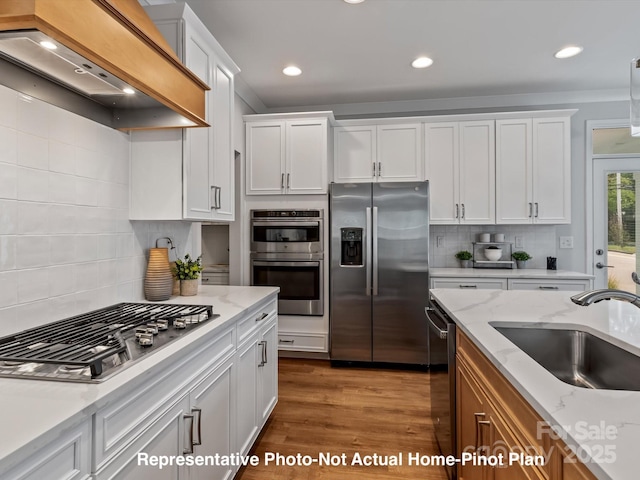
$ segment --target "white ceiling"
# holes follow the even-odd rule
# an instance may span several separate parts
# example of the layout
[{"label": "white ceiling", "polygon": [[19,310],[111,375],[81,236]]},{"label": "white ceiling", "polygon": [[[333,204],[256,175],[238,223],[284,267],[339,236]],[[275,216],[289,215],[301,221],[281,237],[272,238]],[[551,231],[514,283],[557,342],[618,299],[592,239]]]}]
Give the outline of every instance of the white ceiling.
[{"label": "white ceiling", "polygon": [[[350,5],[341,0],[186,0],[241,69],[242,80],[251,88],[268,109],[279,109],[373,102],[411,101],[463,97],[558,93],[556,99],[583,91],[592,95],[619,96],[628,90],[630,60],[640,54],[640,0],[368,0],[358,5]],[[581,45],[585,51],[576,57],[564,60],[553,58],[554,51],[571,44]],[[419,70],[411,68],[410,62],[422,54],[435,59],[432,67]],[[287,64],[296,64],[304,71],[300,77],[286,77],[280,72]]]}]

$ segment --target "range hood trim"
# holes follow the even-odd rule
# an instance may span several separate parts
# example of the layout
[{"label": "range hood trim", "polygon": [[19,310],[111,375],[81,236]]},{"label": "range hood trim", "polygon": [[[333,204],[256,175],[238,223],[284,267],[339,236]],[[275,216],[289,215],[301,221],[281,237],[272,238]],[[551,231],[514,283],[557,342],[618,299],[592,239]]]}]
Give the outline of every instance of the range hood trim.
[{"label": "range hood trim", "polygon": [[136,122],[118,122],[123,112],[114,113],[112,127],[126,130],[156,128],[184,128],[186,119],[194,124],[188,126],[209,126],[206,120],[206,103],[205,92],[211,88],[179,61],[153,23],[136,0],[67,0],[63,2],[56,0],[5,0],[0,7],[0,31],[37,30],[99,66],[172,111],[166,117],[171,124],[158,122],[158,109],[153,109],[153,118],[150,123],[144,121],[144,109],[130,110],[131,116]]}]

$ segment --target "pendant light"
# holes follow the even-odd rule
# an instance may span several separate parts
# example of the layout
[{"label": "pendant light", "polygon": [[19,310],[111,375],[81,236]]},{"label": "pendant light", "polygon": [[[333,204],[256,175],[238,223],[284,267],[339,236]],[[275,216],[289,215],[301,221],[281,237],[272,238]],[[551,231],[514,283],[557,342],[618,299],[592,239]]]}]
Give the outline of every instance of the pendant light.
[{"label": "pendant light", "polygon": [[640,59],[633,59],[630,66],[630,115],[631,135],[635,137],[640,137]]}]

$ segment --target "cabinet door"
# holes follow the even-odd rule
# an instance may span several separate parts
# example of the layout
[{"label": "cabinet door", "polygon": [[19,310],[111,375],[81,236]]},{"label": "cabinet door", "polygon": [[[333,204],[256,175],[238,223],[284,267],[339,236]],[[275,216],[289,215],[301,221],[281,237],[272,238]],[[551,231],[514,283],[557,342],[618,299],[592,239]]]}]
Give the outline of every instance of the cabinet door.
[{"label": "cabinet door", "polygon": [[267,121],[246,123],[246,159],[247,163],[246,174],[246,194],[250,195],[269,194],[280,194],[285,192],[285,121]]},{"label": "cabinet door", "polygon": [[405,124],[401,125],[380,125],[377,129],[377,160],[378,164],[377,181],[382,182],[407,181],[422,181],[424,177],[422,150],[421,124]]},{"label": "cabinet door", "polygon": [[[194,416],[194,427],[195,443],[201,443],[194,446],[194,455],[215,455],[228,456],[235,452],[235,433],[232,420],[235,415],[235,396],[234,373],[235,365],[233,358],[226,361],[218,367],[193,389],[190,395],[191,412]],[[233,466],[192,466],[190,470],[190,480],[222,480],[232,478],[235,470]]]},{"label": "cabinet door", "polygon": [[534,209],[534,223],[556,224],[571,223],[571,166],[570,143],[570,118],[542,118],[533,120],[533,187]]},{"label": "cabinet door", "polygon": [[459,138],[458,123],[425,124],[425,150],[426,178],[429,182],[430,196],[430,224],[459,224]]},{"label": "cabinet door", "polygon": [[277,371],[278,373],[278,332],[276,319],[263,327],[264,330],[261,339],[261,345],[263,356],[259,364],[258,379],[258,419],[260,426],[264,425],[276,404],[278,396]]},{"label": "cabinet door", "polygon": [[460,122],[460,223],[471,224],[495,224],[495,121],[482,121]]},{"label": "cabinet door", "polygon": [[214,73],[214,86],[212,94],[213,102],[212,120],[213,140],[213,174],[214,196],[212,205],[214,206],[212,216],[214,220],[233,221],[235,217],[235,176],[233,138],[234,112],[234,83],[233,76],[223,65],[216,63]]},{"label": "cabinet door", "polygon": [[[460,361],[456,369],[456,414],[457,442],[458,458],[464,452],[482,454],[487,443],[482,441],[485,427],[478,422],[488,422],[488,413],[486,409],[486,401],[480,389],[470,374]],[[460,480],[483,480],[483,467],[468,463],[459,464],[458,473]],[[484,439],[488,440],[486,435]]]},{"label": "cabinet door", "polygon": [[508,286],[509,290],[530,290],[553,291],[584,291],[591,288],[591,281],[587,279],[559,280],[540,279],[508,279]]},{"label": "cabinet door", "polygon": [[334,182],[339,183],[347,183],[370,182],[374,181],[374,165],[377,159],[376,142],[376,126],[351,126],[334,128]]},{"label": "cabinet door", "polygon": [[285,183],[286,193],[293,194],[323,194],[327,192],[327,156],[328,142],[327,119],[310,119],[308,120],[292,120],[286,122],[286,152]]},{"label": "cabinet door", "polygon": [[245,455],[249,450],[258,432],[258,420],[257,415],[258,393],[257,389],[258,375],[258,371],[257,366],[261,360],[260,349],[258,343],[260,335],[260,331],[257,331],[239,348],[237,357],[238,373],[237,396],[237,451]]},{"label": "cabinet door", "polygon": [[532,224],[533,210],[532,190],[533,186],[532,171],[532,119],[518,119],[514,120],[496,120],[496,224]]},{"label": "cabinet door", "polygon": [[[183,215],[185,219],[202,220],[209,220],[213,217],[211,209],[213,196],[212,181],[212,155],[213,133],[211,128],[190,128],[184,129],[183,188]],[[213,84],[213,62],[212,53],[205,40],[186,24],[185,29],[185,54],[186,66],[205,82],[208,86]],[[206,112],[211,113],[212,92],[208,91],[206,97]],[[208,114],[208,121],[211,122],[211,116]],[[181,179],[175,179],[177,183]]]}]

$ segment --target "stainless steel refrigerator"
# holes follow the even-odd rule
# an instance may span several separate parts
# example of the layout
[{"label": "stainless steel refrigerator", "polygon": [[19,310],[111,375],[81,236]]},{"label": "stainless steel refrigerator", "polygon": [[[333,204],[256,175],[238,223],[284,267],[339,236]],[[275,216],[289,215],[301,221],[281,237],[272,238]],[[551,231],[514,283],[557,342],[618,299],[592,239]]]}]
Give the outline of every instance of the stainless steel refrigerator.
[{"label": "stainless steel refrigerator", "polygon": [[330,184],[330,357],[332,361],[374,362],[428,365],[427,324],[424,313],[428,292],[429,203],[428,182],[401,183]]}]

